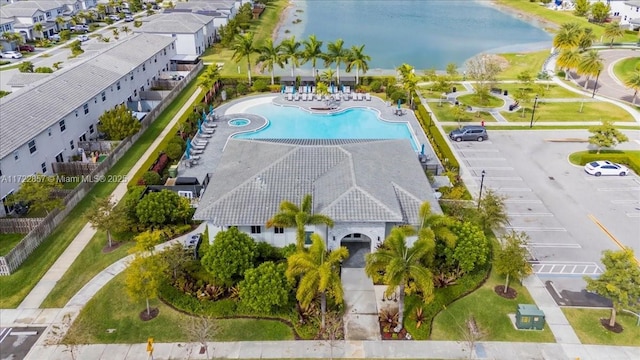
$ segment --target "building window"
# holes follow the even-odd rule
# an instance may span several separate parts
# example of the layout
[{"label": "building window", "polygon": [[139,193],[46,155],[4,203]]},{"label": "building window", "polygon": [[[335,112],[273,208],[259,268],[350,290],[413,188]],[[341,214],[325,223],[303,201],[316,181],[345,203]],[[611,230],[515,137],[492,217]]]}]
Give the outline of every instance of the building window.
[{"label": "building window", "polygon": [[51,17],[51,12],[46,12],[46,16],[49,17]]},{"label": "building window", "polygon": [[166,49],[163,49],[164,52],[163,55],[166,55]]},{"label": "building window", "polygon": [[19,160],[19,155],[18,151],[16,151],[12,154],[14,155],[14,160],[17,161]]},{"label": "building window", "polygon": [[305,232],[305,240],[304,244],[307,245],[313,244],[312,243],[311,235],[314,233],[310,231],[306,231],[308,232]]},{"label": "building window", "polygon": [[48,136],[51,136],[52,134],[52,129],[50,128],[48,128]]},{"label": "building window", "polygon": [[28,142],[28,145],[30,153],[32,154],[37,151],[36,144],[35,145],[35,140],[30,140],[32,141]]},{"label": "building window", "polygon": [[89,112],[88,104],[84,104],[83,106],[84,114],[88,114]]},{"label": "building window", "polygon": [[261,226],[251,226],[251,234],[260,234],[261,232]]},{"label": "building window", "polygon": [[66,128],[65,120],[61,120],[59,123],[60,131],[63,132],[67,129]]},{"label": "building window", "polygon": [[134,97],[137,96],[137,89],[134,89]]},{"label": "building window", "polygon": [[94,104],[97,104],[97,97],[94,97]]},{"label": "building window", "polygon": [[274,234],[283,234],[284,232],[284,228],[282,227],[274,227]]},{"label": "building window", "polygon": [[42,173],[45,174],[46,174],[47,171],[46,162],[43,162],[41,165]]},{"label": "building window", "polygon": [[133,71],[130,75],[130,80],[133,80],[134,78]]},{"label": "building window", "polygon": [[106,92],[102,92],[101,94],[101,98],[103,102],[106,101]]},{"label": "building window", "polygon": [[70,149],[73,150],[75,148],[74,143],[74,142],[72,139],[70,142]]},{"label": "building window", "polygon": [[77,109],[75,112],[75,116],[78,117],[78,112]]},{"label": "building window", "polygon": [[362,234],[358,233],[356,233],[351,237],[356,238],[361,238],[362,236]]},{"label": "building window", "polygon": [[116,86],[117,90],[120,90],[121,88],[120,82],[117,82]]},{"label": "building window", "polygon": [[146,64],[143,64],[142,66],[142,70],[145,71],[146,71]]},{"label": "building window", "polygon": [[90,134],[93,134],[94,132],[94,125],[92,124],[89,126],[89,130]]}]

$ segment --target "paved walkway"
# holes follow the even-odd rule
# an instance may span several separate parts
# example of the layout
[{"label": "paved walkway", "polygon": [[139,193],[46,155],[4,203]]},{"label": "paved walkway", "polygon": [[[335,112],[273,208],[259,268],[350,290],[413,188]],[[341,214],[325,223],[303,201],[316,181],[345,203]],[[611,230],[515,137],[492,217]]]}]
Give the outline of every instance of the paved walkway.
[{"label": "paved walkway", "polygon": [[[32,309],[39,308],[56,284],[93,237],[97,231],[87,223],[59,258],[32,290],[18,307],[18,309]],[[146,159],[154,155],[157,147],[178,121],[183,113],[191,109],[191,104],[201,94],[201,89],[198,88],[162,132],[150,146],[140,159],[133,167],[126,176],[126,180],[132,178],[142,165]],[[126,194],[127,188],[127,182],[121,182],[112,193],[112,202],[117,203]]]},{"label": "paved walkway", "polygon": [[344,324],[345,340],[381,340],[378,317],[378,311],[374,286],[371,279],[365,273],[364,268],[343,268],[341,274],[344,293],[345,309],[345,313],[343,318]]}]

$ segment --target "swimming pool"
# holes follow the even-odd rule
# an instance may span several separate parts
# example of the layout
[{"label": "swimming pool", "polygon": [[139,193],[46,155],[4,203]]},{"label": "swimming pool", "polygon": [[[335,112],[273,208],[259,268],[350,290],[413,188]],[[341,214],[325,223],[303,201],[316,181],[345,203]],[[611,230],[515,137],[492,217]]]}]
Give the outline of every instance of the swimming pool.
[{"label": "swimming pool", "polygon": [[311,113],[294,107],[284,107],[272,104],[261,104],[247,108],[245,112],[263,116],[269,120],[269,125],[256,131],[235,134],[233,138],[250,139],[409,139],[417,151],[418,147],[410,130],[408,123],[404,122],[393,123],[380,120],[376,111],[366,108],[354,108],[330,114]]},{"label": "swimming pool", "polygon": [[228,122],[230,126],[237,127],[242,127],[248,125],[250,122],[250,120],[241,118],[237,119],[231,120]]}]

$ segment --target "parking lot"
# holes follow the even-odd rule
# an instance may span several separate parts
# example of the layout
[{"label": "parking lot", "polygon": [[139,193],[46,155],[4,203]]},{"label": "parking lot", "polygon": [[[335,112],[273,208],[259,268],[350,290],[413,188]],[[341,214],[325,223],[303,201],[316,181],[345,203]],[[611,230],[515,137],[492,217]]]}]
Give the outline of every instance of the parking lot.
[{"label": "parking lot", "polygon": [[[568,156],[573,152],[587,149],[588,143],[563,141],[567,139],[588,139],[588,131],[572,130],[526,131],[489,131],[489,141],[479,142],[472,141],[452,143],[463,166],[467,168],[478,190],[480,185],[482,170],[486,171],[482,188],[489,188],[506,197],[505,202],[509,216],[508,230],[525,231],[530,237],[528,248],[533,258],[533,269],[543,281],[551,279],[559,291],[580,291],[584,286],[583,275],[598,275],[603,269],[600,259],[602,251],[608,249],[619,250],[621,246],[628,246],[634,249],[636,258],[640,258],[640,179],[637,175],[596,177],[586,174],[582,168],[569,163]],[[640,131],[628,131],[630,142],[620,145],[619,149],[640,150]]]},{"label": "parking lot", "polygon": [[31,348],[46,329],[46,327],[16,327],[12,328],[0,328],[0,359],[13,359],[15,360],[24,359]]}]

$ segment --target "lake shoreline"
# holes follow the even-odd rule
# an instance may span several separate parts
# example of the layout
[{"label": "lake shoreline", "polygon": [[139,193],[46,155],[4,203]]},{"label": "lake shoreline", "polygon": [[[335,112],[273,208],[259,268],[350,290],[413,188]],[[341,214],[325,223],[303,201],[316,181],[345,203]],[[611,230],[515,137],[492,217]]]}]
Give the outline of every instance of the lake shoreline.
[{"label": "lake shoreline", "polygon": [[509,14],[514,15],[522,20],[527,22],[548,32],[554,31],[560,28],[558,25],[541,16],[529,13],[525,11],[515,8],[503,3],[499,0],[491,0],[492,6],[499,10]]}]

